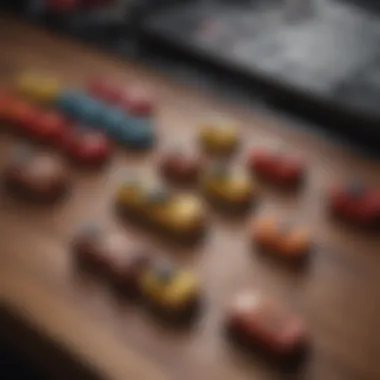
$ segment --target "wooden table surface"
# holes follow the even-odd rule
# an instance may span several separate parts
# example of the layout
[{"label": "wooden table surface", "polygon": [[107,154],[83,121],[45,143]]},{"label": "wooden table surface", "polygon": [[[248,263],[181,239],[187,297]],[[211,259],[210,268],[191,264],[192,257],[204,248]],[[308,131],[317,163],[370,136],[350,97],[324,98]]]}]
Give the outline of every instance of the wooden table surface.
[{"label": "wooden table surface", "polygon": [[[328,217],[325,201],[325,191],[335,181],[357,178],[380,187],[380,165],[301,129],[297,129],[278,120],[220,102],[203,93],[183,87],[140,67],[105,56],[82,46],[2,17],[0,23],[0,73],[2,82],[6,85],[14,71],[33,68],[55,74],[68,84],[79,85],[95,75],[104,76],[128,83],[141,82],[154,93],[159,103],[157,124],[160,140],[158,147],[149,154],[139,156],[120,150],[110,166],[98,173],[88,173],[73,169],[75,184],[71,199],[51,207],[42,208],[18,202],[3,194],[0,199],[1,282],[2,318],[2,335],[21,345],[36,362],[45,362],[45,370],[65,378],[85,378],[78,368],[86,368],[89,378],[158,380],[165,377],[184,380],[216,378],[230,380],[292,378],[253,358],[248,360],[227,343],[223,334],[223,308],[231,295],[248,287],[259,290],[302,315],[310,327],[312,338],[312,354],[299,374],[299,378],[322,380],[374,380],[380,378],[380,338],[378,333],[380,304],[380,236],[361,232],[339,224]],[[113,195],[121,178],[129,171],[140,170],[145,175],[153,175],[156,158],[168,146],[179,140],[192,144],[200,122],[215,115],[227,116],[239,123],[245,141],[242,153],[235,159],[242,162],[243,152],[252,147],[262,145],[271,146],[279,144],[305,155],[310,163],[307,185],[299,194],[286,195],[262,185],[260,204],[249,217],[239,221],[224,218],[211,211],[213,222],[206,241],[195,249],[176,249],[142,231],[123,226],[115,216],[112,207]],[[157,324],[151,317],[134,306],[116,300],[105,284],[75,276],[68,244],[79,225],[90,219],[123,231],[134,241],[149,240],[160,255],[168,256],[183,266],[192,268],[199,276],[204,288],[206,307],[197,324],[186,331],[172,330]],[[289,271],[276,262],[264,260],[249,244],[247,233],[250,219],[265,212],[298,220],[312,228],[316,244],[309,267],[299,272]],[[0,138],[2,158],[16,142],[15,138],[3,133]],[[46,338],[40,356],[37,349],[29,349],[36,338],[35,330],[39,339]],[[57,352],[52,342],[64,348]]]}]

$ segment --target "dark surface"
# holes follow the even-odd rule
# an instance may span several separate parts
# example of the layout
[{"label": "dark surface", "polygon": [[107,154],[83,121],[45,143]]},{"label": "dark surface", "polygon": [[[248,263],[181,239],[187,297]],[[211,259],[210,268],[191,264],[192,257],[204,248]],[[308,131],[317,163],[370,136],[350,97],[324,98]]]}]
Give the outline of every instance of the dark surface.
[{"label": "dark surface", "polygon": [[43,376],[36,371],[34,367],[21,356],[20,356],[18,352],[11,348],[5,345],[0,348],[0,370],[2,380],[47,380]]},{"label": "dark surface", "polygon": [[318,111],[334,110],[337,121],[355,117],[357,124],[361,121],[371,124],[369,134],[380,142],[380,111],[378,107],[380,99],[380,6],[373,2],[322,0],[300,0],[241,1],[237,2],[198,0],[164,8],[148,17],[143,24],[142,31],[151,40],[169,45],[227,69],[232,72],[262,81],[273,89],[299,96],[293,100],[301,103],[292,108],[310,107],[318,117]]},{"label": "dark surface", "polygon": [[262,1],[219,2],[202,0],[165,9],[149,18],[146,23],[149,28],[183,43],[192,45],[206,54],[215,55],[218,59],[227,61],[236,65],[241,69],[260,73],[306,92],[311,92],[319,96],[336,97],[338,101],[347,102],[380,117],[380,112],[377,106],[380,99],[380,17],[363,9],[335,1],[315,0],[301,1],[297,0],[287,1],[278,0]]}]

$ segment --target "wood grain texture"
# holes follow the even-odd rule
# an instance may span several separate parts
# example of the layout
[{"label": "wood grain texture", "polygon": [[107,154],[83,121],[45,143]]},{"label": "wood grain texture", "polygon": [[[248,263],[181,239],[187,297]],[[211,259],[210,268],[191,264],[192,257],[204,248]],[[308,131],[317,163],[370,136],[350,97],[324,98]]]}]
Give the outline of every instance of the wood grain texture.
[{"label": "wood grain texture", "polygon": [[[157,363],[169,375],[182,380],[216,378],[232,380],[287,378],[272,368],[252,358],[247,360],[228,344],[223,334],[223,309],[230,296],[247,287],[258,289],[304,316],[311,329],[313,347],[312,355],[298,377],[310,380],[375,380],[380,378],[380,371],[377,361],[380,354],[380,339],[377,333],[380,308],[380,238],[378,234],[369,235],[342,225],[329,219],[324,194],[332,183],[354,177],[380,187],[380,165],[301,129],[292,128],[281,120],[220,102],[194,89],[185,88],[143,68],[104,56],[79,45],[3,18],[0,23],[0,75],[5,85],[15,70],[27,68],[42,70],[55,74],[68,84],[79,85],[92,76],[105,76],[126,83],[142,82],[159,100],[157,123],[160,139],[158,148],[144,157],[119,150],[111,165],[100,174],[73,170],[75,185],[70,200],[50,208],[38,208],[15,201],[3,194],[0,200],[0,238],[3,245],[0,262],[11,273],[17,267],[25,277],[13,283],[13,288],[2,285],[2,296],[20,306],[24,302],[36,314],[39,328],[48,332],[59,325],[60,339],[69,341],[77,336],[77,331],[71,324],[47,309],[54,298],[53,309],[71,306],[81,312],[72,316],[73,322],[85,325],[86,318],[93,320],[118,342],[109,341],[101,348],[83,335],[82,343],[87,342],[90,361],[104,369],[108,361],[117,364],[142,366],[128,355],[117,355],[120,343],[126,350],[130,347],[148,360]],[[240,125],[244,141],[242,152],[235,159],[241,162],[250,147],[280,145],[305,155],[311,167],[305,189],[297,195],[287,195],[266,186],[261,186],[261,199],[258,206],[246,220],[238,221],[222,217],[211,211],[213,222],[205,243],[196,249],[177,249],[144,232],[121,223],[114,214],[112,204],[115,191],[120,180],[128,171],[141,170],[142,175],[154,175],[154,164],[161,153],[170,145],[180,142],[193,144],[199,123],[216,114],[230,117]],[[92,279],[76,276],[68,246],[71,237],[80,224],[88,219],[99,221],[110,227],[124,231],[134,241],[148,240],[160,255],[168,256],[183,266],[192,268],[199,276],[204,286],[206,307],[198,323],[187,331],[173,331],[156,323],[149,315],[133,305],[118,302],[105,284]],[[312,228],[317,245],[306,272],[291,272],[274,262],[266,260],[250,246],[247,236],[249,220],[263,213],[293,218]],[[1,138],[0,171],[6,155],[16,139],[5,134]],[[110,359],[102,350],[115,352],[115,359]],[[38,302],[39,297],[45,297],[46,304]],[[44,296],[41,286],[50,294]],[[30,300],[29,292],[37,301]]]}]

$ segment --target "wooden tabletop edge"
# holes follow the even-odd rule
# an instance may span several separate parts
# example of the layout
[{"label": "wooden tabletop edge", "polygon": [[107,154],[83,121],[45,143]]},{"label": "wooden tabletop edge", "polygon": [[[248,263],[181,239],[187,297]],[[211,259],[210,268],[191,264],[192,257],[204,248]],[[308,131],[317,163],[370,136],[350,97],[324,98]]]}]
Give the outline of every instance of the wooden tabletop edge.
[{"label": "wooden tabletop edge", "polygon": [[57,379],[66,378],[69,374],[71,379],[108,380],[123,380],[128,379],[151,380],[164,380],[168,379],[156,365],[141,357],[125,344],[120,342],[105,329],[93,322],[90,317],[73,309],[71,304],[62,297],[57,298],[34,277],[13,268],[2,272],[0,278],[0,322],[2,326],[2,339],[6,339],[15,344],[43,370],[47,371]]}]

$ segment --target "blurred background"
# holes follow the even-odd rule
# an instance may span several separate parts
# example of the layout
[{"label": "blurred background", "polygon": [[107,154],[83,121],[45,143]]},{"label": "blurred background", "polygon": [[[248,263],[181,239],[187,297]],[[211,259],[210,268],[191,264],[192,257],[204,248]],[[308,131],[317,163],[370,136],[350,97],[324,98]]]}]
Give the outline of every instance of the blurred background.
[{"label": "blurred background", "polygon": [[106,51],[130,60],[135,60],[195,85],[208,87],[240,103],[245,102],[248,106],[257,105],[287,112],[314,122],[313,128],[323,130],[349,140],[360,141],[378,151],[380,140],[380,111],[378,107],[380,95],[380,3],[376,0],[30,0],[7,1],[5,7],[19,16],[54,30],[95,45]]}]

